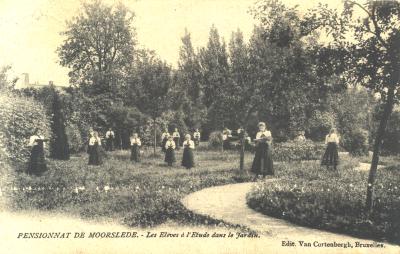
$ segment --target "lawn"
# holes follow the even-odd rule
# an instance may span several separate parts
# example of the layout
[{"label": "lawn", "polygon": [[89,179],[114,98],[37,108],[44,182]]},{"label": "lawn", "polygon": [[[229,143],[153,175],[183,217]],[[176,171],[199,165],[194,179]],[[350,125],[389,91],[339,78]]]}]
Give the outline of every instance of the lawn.
[{"label": "lawn", "polygon": [[368,171],[361,172],[354,169],[359,160],[365,162],[369,159],[365,157],[359,158],[344,157],[337,173],[321,169],[318,161],[313,161],[297,163],[282,163],[277,170],[277,176],[279,180],[273,183],[258,183],[247,196],[248,205],[259,212],[305,226],[353,235],[359,237],[400,243],[400,163],[399,158],[391,157],[382,158],[384,168],[378,170],[375,192],[375,201],[374,210],[371,214],[365,213],[364,202],[366,198]]},{"label": "lawn", "polygon": [[[204,149],[195,152],[195,168],[188,170],[180,166],[182,150],[176,153],[177,162],[175,167],[170,168],[165,165],[163,156],[159,150],[156,158],[152,153],[152,149],[144,150],[141,163],[132,163],[129,159],[130,151],[116,151],[109,153],[102,166],[87,166],[88,155],[83,153],[73,157],[68,161],[58,161],[48,160],[49,169],[42,177],[32,177],[25,174],[15,173],[3,190],[9,201],[8,204],[12,210],[29,210],[34,209],[55,211],[78,216],[88,219],[111,219],[130,226],[155,226],[170,220],[176,221],[183,224],[220,224],[221,222],[195,215],[185,209],[179,201],[186,195],[206,187],[246,181],[251,181],[251,176],[237,170],[239,163],[239,157],[237,152],[208,151]],[[247,168],[251,161],[252,157],[249,153],[246,157]]]}]

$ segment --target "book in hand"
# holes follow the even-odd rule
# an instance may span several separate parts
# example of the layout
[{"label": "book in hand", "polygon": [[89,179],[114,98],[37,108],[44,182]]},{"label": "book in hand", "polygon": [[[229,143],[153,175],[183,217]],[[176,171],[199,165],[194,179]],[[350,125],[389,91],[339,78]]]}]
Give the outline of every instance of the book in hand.
[{"label": "book in hand", "polygon": [[35,139],[35,142],[47,142],[50,140],[48,139],[44,139],[38,138],[40,139]]},{"label": "book in hand", "polygon": [[260,143],[266,143],[270,141],[271,141],[271,137],[261,136],[263,137],[257,138],[259,139],[254,139],[255,142]]}]

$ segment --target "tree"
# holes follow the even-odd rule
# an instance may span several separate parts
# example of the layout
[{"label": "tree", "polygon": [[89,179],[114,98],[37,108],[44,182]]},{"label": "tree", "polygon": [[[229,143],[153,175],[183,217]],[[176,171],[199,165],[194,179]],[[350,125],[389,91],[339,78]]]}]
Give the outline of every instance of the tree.
[{"label": "tree", "polygon": [[154,126],[154,155],[156,151],[157,140],[156,136],[156,119],[161,116],[163,112],[167,110],[170,104],[169,92],[172,84],[172,80],[171,67],[161,60],[151,51],[142,51],[138,55],[134,72],[131,77],[129,95],[130,99],[142,113],[146,114],[152,118]]},{"label": "tree", "polygon": [[287,7],[278,0],[265,0],[259,2],[252,11],[255,17],[260,22],[254,31],[250,43],[250,61],[252,73],[251,75],[260,93],[263,97],[263,107],[258,109],[259,117],[271,123],[271,128],[278,139],[285,140],[298,131],[305,131],[308,121],[316,110],[322,110],[328,94],[337,92],[344,88],[345,80],[339,75],[344,53],[340,50],[322,47],[317,40],[319,35],[314,29],[312,20],[299,14],[297,6]]},{"label": "tree", "polygon": [[50,156],[55,159],[64,160],[69,160],[70,155],[69,152],[69,145],[68,140],[65,129],[65,120],[63,115],[61,102],[58,94],[53,85],[51,88],[53,93],[52,104],[52,118],[51,127],[53,134],[52,138],[50,141]]},{"label": "tree", "polygon": [[17,81],[17,78],[16,78],[12,80],[7,79],[9,78],[8,72],[11,68],[12,67],[7,65],[5,66],[0,67],[0,91],[7,89],[13,89]]},{"label": "tree", "polygon": [[[344,3],[344,9],[340,15],[334,10],[329,9],[327,6],[320,6],[320,8],[311,12],[309,16],[314,20],[315,27],[324,26],[331,33],[335,33],[333,43],[338,47],[346,48],[349,52],[348,57],[352,64],[348,66],[348,71],[355,77],[356,82],[373,91],[380,95],[383,110],[381,111],[379,124],[376,134],[373,147],[373,154],[368,181],[366,200],[366,207],[367,211],[371,211],[373,207],[374,186],[381,147],[388,121],[392,112],[394,105],[399,102],[400,92],[399,93],[400,79],[400,74],[399,70],[400,62],[400,22],[399,18],[400,12],[400,3],[397,1],[368,1],[363,4],[354,1],[346,0]],[[354,10],[358,10],[363,14],[358,17]],[[352,34],[351,41],[347,38]]]},{"label": "tree", "polygon": [[182,42],[179,52],[178,70],[176,72],[176,81],[173,89],[174,103],[172,107],[179,111],[183,111],[185,114],[185,121],[188,126],[192,128],[199,128],[205,119],[205,112],[206,110],[203,101],[202,78],[200,65],[198,56],[195,52],[191,40],[191,35],[185,28],[185,35],[181,38]]},{"label": "tree", "polygon": [[213,25],[210,30],[209,39],[206,47],[200,49],[199,55],[202,78],[203,91],[204,93],[203,102],[207,109],[207,116],[211,129],[220,128],[225,125],[224,120],[228,119],[225,114],[230,113],[223,109],[225,108],[222,101],[219,97],[228,91],[227,83],[229,82],[229,73],[228,56],[225,43],[223,40],[221,41],[218,31]]},{"label": "tree", "polygon": [[71,83],[85,88],[85,92],[94,95],[107,93],[112,97],[118,97],[118,92],[123,93],[123,89],[119,89],[124,83],[125,76],[127,72],[131,67],[133,61],[135,41],[135,32],[132,23],[135,14],[121,4],[110,6],[106,5],[100,0],[95,0],[89,3],[83,3],[83,11],[67,23],[67,29],[62,33],[66,38],[61,46],[57,49],[61,65],[71,69],[69,73]]}]

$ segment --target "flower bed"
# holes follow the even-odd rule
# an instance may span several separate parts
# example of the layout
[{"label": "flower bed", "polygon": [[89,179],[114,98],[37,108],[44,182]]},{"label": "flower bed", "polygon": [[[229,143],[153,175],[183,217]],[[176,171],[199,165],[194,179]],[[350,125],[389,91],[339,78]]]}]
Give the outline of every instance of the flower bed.
[{"label": "flower bed", "polygon": [[274,160],[279,161],[290,161],[311,160],[320,160],[326,147],[321,143],[317,143],[310,141],[289,141],[291,142],[275,143],[273,146],[273,156]]},{"label": "flower bed", "polygon": [[[129,226],[153,226],[171,219],[191,223],[220,223],[191,213],[184,208],[180,201],[185,195],[203,188],[230,183],[249,181],[251,177],[233,170],[235,163],[230,160],[223,161],[215,168],[209,167],[216,162],[206,160],[210,153],[206,152],[197,154],[196,161],[203,166],[195,168],[190,171],[179,167],[171,168],[165,167],[160,158],[151,158],[151,151],[145,151],[142,164],[134,164],[129,161],[129,151],[114,151],[101,167],[87,166],[87,155],[83,154],[68,161],[50,161],[49,170],[41,177],[32,177],[25,174],[15,174],[16,179],[3,188],[4,194],[9,196],[11,209],[19,210],[23,209],[55,210],[77,215],[86,218],[113,218]],[[236,156],[235,154],[226,154],[225,156],[232,158]],[[178,158],[182,155],[179,151]]]},{"label": "flower bed", "polygon": [[363,237],[400,243],[400,220],[399,216],[400,206],[400,168],[388,170],[383,169],[379,171],[376,184],[374,212],[368,216],[364,211],[364,205],[368,172],[358,172],[348,168],[342,168],[338,174],[321,170],[317,165],[305,167],[297,167],[292,165],[286,175],[282,173],[282,179],[274,183],[262,183],[257,185],[247,197],[248,206],[262,213],[287,220],[300,225],[354,235],[359,237]]}]

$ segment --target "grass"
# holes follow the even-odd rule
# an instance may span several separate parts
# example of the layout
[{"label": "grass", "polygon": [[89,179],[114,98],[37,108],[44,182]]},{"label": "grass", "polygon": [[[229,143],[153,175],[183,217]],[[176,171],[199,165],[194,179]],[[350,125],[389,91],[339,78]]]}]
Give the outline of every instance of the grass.
[{"label": "grass", "polygon": [[377,240],[385,240],[396,243],[400,243],[400,219],[398,215],[400,208],[400,170],[398,158],[382,158],[387,162],[386,167],[378,170],[375,188],[375,205],[372,213],[365,212],[364,203],[366,195],[368,172],[353,170],[358,164],[358,160],[350,157],[343,157],[338,172],[327,171],[319,166],[319,162],[313,161],[298,163],[284,163],[279,165],[278,174],[279,181],[273,184],[259,183],[247,196],[248,206],[262,213],[289,221],[300,225],[342,233]]},{"label": "grass", "polygon": [[[239,182],[250,181],[252,177],[245,173],[238,171],[239,157],[237,152],[225,152],[201,150],[195,152],[195,168],[188,170],[180,166],[182,150],[176,152],[177,164],[171,168],[165,165],[163,156],[153,156],[151,148],[143,150],[142,163],[134,163],[129,160],[130,151],[116,151],[109,153],[102,166],[87,166],[88,155],[84,153],[74,156],[68,161],[48,161],[49,169],[42,177],[33,177],[25,174],[15,173],[12,180],[5,186],[10,208],[14,210],[29,210],[34,209],[47,210],[75,215],[88,219],[111,219],[130,226],[154,226],[172,220],[185,224],[204,224],[221,225],[222,221],[217,221],[201,216],[196,215],[186,210],[180,202],[183,197],[192,192],[205,188],[213,186]],[[253,156],[246,156],[246,164],[248,168]],[[15,187],[19,191],[10,191]]]}]

